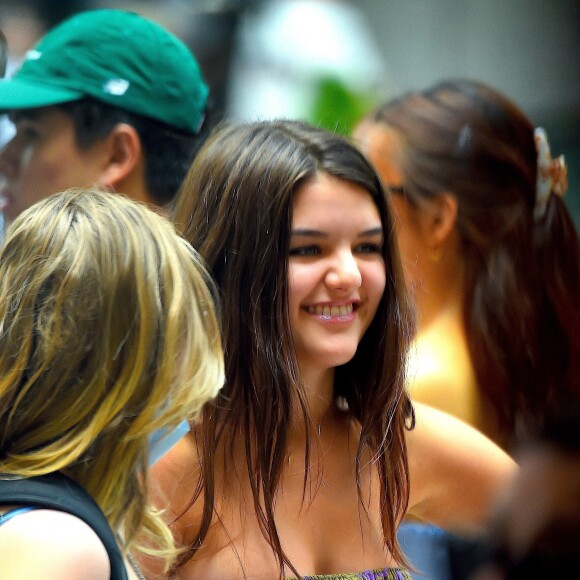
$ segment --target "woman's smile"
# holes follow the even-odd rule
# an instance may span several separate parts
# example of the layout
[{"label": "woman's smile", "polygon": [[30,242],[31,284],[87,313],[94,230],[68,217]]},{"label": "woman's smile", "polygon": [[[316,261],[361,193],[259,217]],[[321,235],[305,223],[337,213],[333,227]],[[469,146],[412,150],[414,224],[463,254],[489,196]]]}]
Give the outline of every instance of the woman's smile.
[{"label": "woman's smile", "polygon": [[345,323],[354,320],[356,308],[357,308],[358,304],[351,301],[347,303],[335,304],[321,304],[306,306],[303,307],[308,313],[317,317],[324,321],[331,322]]}]

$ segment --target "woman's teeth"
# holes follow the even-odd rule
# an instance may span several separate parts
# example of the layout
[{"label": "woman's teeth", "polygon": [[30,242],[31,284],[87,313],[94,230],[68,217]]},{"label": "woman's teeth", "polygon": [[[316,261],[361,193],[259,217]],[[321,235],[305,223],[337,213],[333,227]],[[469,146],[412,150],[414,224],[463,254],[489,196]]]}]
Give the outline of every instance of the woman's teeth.
[{"label": "woman's teeth", "polygon": [[353,304],[337,306],[311,306],[307,307],[308,313],[316,315],[331,318],[329,317],[345,316],[350,315],[353,311]]}]

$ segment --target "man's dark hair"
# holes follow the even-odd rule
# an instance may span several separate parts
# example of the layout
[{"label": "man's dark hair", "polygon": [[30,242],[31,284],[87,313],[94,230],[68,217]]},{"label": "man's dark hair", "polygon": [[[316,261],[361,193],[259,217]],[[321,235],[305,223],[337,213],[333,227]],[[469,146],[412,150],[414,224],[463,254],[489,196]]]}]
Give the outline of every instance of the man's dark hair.
[{"label": "man's dark hair", "polygon": [[140,138],[145,158],[145,177],[146,187],[157,205],[164,206],[171,202],[175,196],[197,151],[210,132],[210,122],[208,109],[199,133],[192,134],[151,118],[126,111],[90,98],[86,98],[57,106],[71,116],[74,125],[76,142],[81,149],[87,149],[110,133],[117,124],[126,123],[132,126],[137,132]]},{"label": "man's dark hair", "polygon": [[5,36],[0,29],[0,78],[4,77],[6,70],[8,53],[7,40]]}]

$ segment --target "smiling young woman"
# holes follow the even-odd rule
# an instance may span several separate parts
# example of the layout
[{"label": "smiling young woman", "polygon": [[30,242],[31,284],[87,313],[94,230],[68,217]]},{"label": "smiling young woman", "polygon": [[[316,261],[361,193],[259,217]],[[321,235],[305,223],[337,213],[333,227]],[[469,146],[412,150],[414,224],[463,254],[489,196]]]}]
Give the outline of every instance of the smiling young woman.
[{"label": "smiling young woman", "polygon": [[330,375],[335,367],[346,363],[353,358],[359,343],[374,317],[385,288],[385,263],[382,255],[383,231],[379,213],[370,195],[362,187],[334,178],[323,173],[296,189],[294,196],[288,275],[290,324],[299,369],[303,378],[308,368],[322,368]]},{"label": "smiling young woman", "polygon": [[[368,578],[409,578],[395,533],[407,510],[442,525],[480,525],[491,498],[511,474],[513,463],[481,435],[453,420],[420,408],[414,413],[404,388],[404,363],[411,325],[391,216],[379,178],[365,157],[345,139],[298,122],[266,122],[220,128],[203,147],[181,188],[174,216],[179,228],[207,262],[221,293],[227,382],[217,401],[205,410],[199,426],[155,465],[151,476],[157,484],[156,504],[167,509],[166,516],[185,553],[174,573],[177,578],[271,578],[317,574],[330,578],[347,573]],[[143,561],[152,577],[156,574],[155,563]]]}]

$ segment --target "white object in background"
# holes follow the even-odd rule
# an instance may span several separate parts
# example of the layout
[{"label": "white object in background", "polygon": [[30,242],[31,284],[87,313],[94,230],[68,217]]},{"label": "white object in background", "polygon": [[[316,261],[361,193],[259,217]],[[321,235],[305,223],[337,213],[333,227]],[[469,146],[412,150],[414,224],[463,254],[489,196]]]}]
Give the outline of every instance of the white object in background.
[{"label": "white object in background", "polygon": [[374,42],[364,14],[354,5],[335,0],[275,0],[263,3],[263,8],[254,13],[250,12],[242,21],[232,68],[228,100],[228,113],[231,118],[242,121],[272,118],[304,118],[304,112],[310,109],[318,81],[326,77],[335,78],[355,92],[381,91],[381,87],[387,84],[387,73],[384,59]]}]

